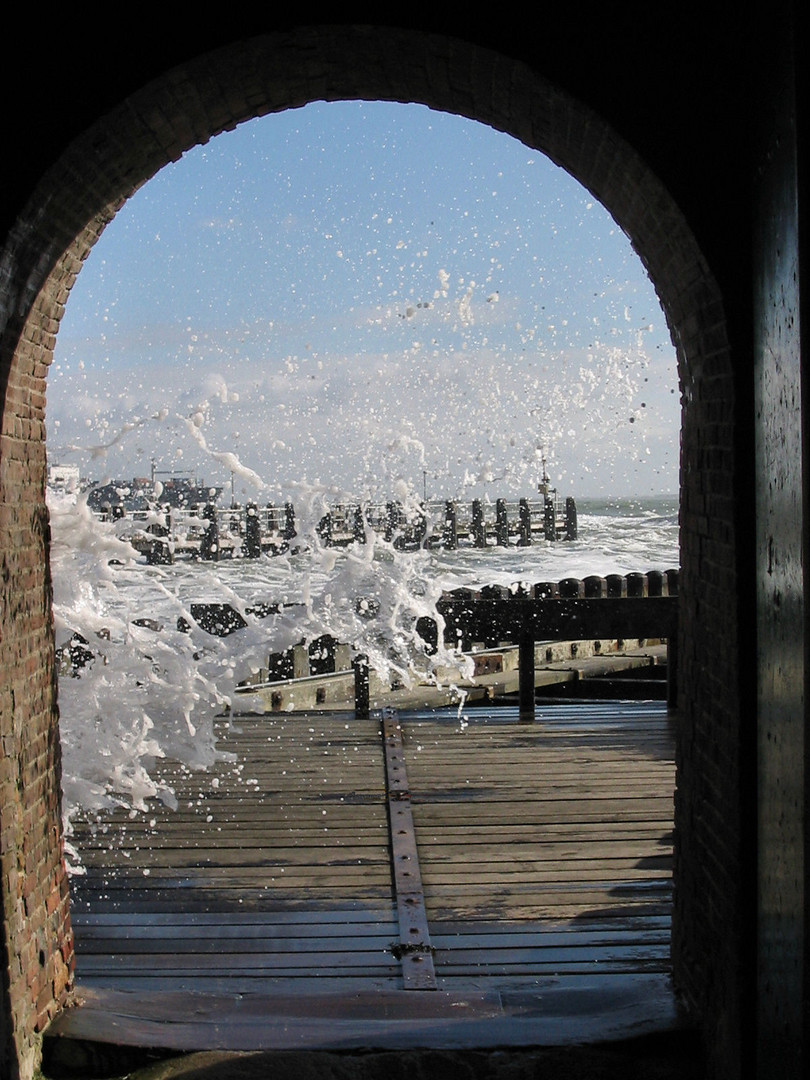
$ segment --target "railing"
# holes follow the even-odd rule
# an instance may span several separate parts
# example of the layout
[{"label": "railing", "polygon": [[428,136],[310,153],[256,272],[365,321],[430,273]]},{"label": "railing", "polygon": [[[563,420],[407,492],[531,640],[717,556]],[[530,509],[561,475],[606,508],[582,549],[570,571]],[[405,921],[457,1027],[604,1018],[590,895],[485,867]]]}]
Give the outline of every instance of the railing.
[{"label": "railing", "polygon": [[[518,644],[520,718],[527,720],[535,716],[535,642],[550,640],[653,638],[667,641],[667,701],[672,708],[677,702],[678,570],[565,580],[557,583],[547,582],[514,590],[496,586],[474,591],[461,590],[438,601],[437,611],[444,621],[444,640],[449,643],[478,641],[492,644],[507,640]],[[359,715],[369,715],[368,660],[362,656],[355,659],[355,709]],[[420,620],[420,632],[429,642],[439,631],[434,620]]]}]

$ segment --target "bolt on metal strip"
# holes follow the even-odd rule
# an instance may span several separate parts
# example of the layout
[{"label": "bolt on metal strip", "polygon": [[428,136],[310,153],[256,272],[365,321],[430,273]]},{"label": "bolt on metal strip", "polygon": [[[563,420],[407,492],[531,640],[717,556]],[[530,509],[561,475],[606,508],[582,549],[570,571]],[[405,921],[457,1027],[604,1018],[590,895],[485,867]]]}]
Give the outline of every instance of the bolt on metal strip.
[{"label": "bolt on metal strip", "polygon": [[401,730],[396,712],[386,708],[382,714],[382,734],[385,757],[390,844],[396,894],[400,937],[399,952],[405,990],[436,990],[437,985],[412,814]]}]

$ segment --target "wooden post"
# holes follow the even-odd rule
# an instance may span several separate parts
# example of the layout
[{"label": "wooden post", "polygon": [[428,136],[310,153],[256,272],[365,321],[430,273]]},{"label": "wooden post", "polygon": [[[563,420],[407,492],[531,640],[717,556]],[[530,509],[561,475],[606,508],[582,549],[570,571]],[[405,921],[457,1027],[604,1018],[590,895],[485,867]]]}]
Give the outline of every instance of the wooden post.
[{"label": "wooden post", "polygon": [[427,538],[427,503],[422,503],[415,517],[410,524],[410,535],[412,543],[420,547],[424,545]]},{"label": "wooden post", "polygon": [[438,650],[438,626],[435,620],[426,616],[422,616],[417,619],[415,628],[417,633],[424,643],[425,651],[427,655],[435,655]]},{"label": "wooden post", "polygon": [[678,704],[677,681],[678,651],[677,628],[674,633],[667,638],[667,704],[669,709],[676,709]]},{"label": "wooden post", "polygon": [[530,546],[532,542],[531,517],[531,511],[528,500],[522,497],[519,501],[519,513],[520,533],[519,546]]},{"label": "wooden post", "polygon": [[617,574],[608,574],[606,578],[607,594],[608,598],[619,598],[627,596],[627,580],[624,576]]},{"label": "wooden post", "polygon": [[336,640],[332,635],[323,634],[308,645],[308,666],[310,675],[320,675],[335,672],[335,656]]},{"label": "wooden post", "polygon": [[651,597],[658,597],[664,595],[664,587],[665,579],[662,571],[651,570],[647,572],[646,576],[647,580],[647,594]]},{"label": "wooden post", "polygon": [[458,539],[457,520],[457,509],[454,501],[448,500],[445,505],[444,541],[444,545],[447,549],[454,550],[457,548]]},{"label": "wooden post", "polygon": [[353,531],[353,538],[356,543],[364,544],[366,541],[365,522],[363,510],[363,506],[358,506],[354,508]]},{"label": "wooden post", "polygon": [[171,565],[174,561],[174,557],[168,539],[160,539],[156,537],[151,540],[149,549],[147,552],[147,563],[151,565]]},{"label": "wooden post", "polygon": [[628,597],[645,597],[647,594],[647,580],[644,574],[637,572],[631,572],[626,575],[626,593]]},{"label": "wooden post", "polygon": [[483,508],[482,504],[480,500],[474,500],[472,504],[472,529],[474,545],[477,548],[486,548],[486,533]]},{"label": "wooden post", "polygon": [[368,657],[361,653],[353,659],[354,681],[355,713],[356,719],[364,719],[370,716],[370,679]]},{"label": "wooden post", "polygon": [[519,639],[518,659],[519,669],[519,718],[521,722],[532,722],[535,718],[535,645],[533,633],[524,622]]},{"label": "wooden post", "polygon": [[575,499],[569,495],[566,499],[565,519],[566,525],[566,539],[570,541],[576,540],[578,536],[577,509]]},{"label": "wooden post", "polygon": [[318,533],[325,547],[330,547],[332,543],[332,514],[330,510],[323,516],[318,525]]},{"label": "wooden post", "polygon": [[509,543],[508,517],[506,500],[501,498],[496,500],[496,545],[504,547],[508,547]]},{"label": "wooden post", "polygon": [[295,510],[292,503],[288,502],[285,505],[285,523],[283,537],[286,541],[294,538],[296,534],[295,521]]},{"label": "wooden post", "polygon": [[[168,507],[165,512],[164,524],[153,524],[146,530],[156,538],[151,541],[147,556],[147,562],[151,565],[168,565],[174,562],[173,550],[171,544],[171,517]],[[113,515],[120,508],[116,507],[113,510]]]},{"label": "wooden post", "polygon": [[583,579],[584,591],[585,597],[592,598],[600,598],[606,596],[607,588],[607,584],[605,579],[597,575],[589,575]]},{"label": "wooden post", "polygon": [[217,514],[216,509],[212,504],[208,504],[205,508],[202,515],[209,523],[205,529],[201,543],[200,555],[203,560],[210,561],[219,561],[219,540]]},{"label": "wooden post", "polygon": [[559,594],[558,582],[546,581],[535,583],[533,590],[535,598],[540,599],[558,596]]},{"label": "wooden post", "polygon": [[546,495],[544,503],[544,536],[546,540],[552,541],[556,540],[556,512],[553,500]]},{"label": "wooden post", "polygon": [[261,555],[261,536],[260,521],[258,513],[258,506],[254,503],[248,503],[246,509],[246,517],[244,551],[247,558],[259,558]]},{"label": "wooden post", "polygon": [[389,543],[393,541],[398,522],[398,510],[397,503],[392,501],[386,504],[386,522],[384,536],[385,541]]}]

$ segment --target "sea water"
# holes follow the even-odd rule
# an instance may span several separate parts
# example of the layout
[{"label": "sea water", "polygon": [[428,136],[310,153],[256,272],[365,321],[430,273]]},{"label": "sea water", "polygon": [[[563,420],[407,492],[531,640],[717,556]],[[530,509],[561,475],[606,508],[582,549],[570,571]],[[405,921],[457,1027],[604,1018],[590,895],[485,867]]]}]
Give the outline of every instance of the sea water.
[{"label": "sea water", "polygon": [[[59,667],[60,726],[63,755],[63,808],[68,834],[75,814],[123,804],[136,813],[155,795],[171,806],[175,794],[156,774],[155,761],[168,756],[194,769],[207,769],[219,756],[212,721],[229,709],[235,686],[267,664],[268,654],[327,633],[367,654],[374,669],[405,682],[435,678],[436,667],[466,672],[465,659],[443,651],[432,658],[414,627],[418,617],[435,614],[435,601],[447,590],[600,575],[666,570],[679,567],[677,496],[578,501],[579,536],[576,541],[539,542],[527,547],[400,552],[371,532],[366,543],[339,549],[321,547],[315,520],[299,522],[299,553],[210,563],[178,561],[170,566],[150,566],[126,541],[127,522],[99,523],[82,498],[49,496],[55,634]],[[208,634],[193,619],[193,603],[227,603],[242,615],[245,627],[223,638]]]}]

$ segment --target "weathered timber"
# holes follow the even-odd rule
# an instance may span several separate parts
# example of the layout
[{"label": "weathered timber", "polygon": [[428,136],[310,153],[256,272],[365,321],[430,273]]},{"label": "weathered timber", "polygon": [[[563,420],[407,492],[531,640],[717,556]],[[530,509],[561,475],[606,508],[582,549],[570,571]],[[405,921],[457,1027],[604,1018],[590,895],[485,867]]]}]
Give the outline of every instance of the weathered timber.
[{"label": "weathered timber", "polygon": [[568,640],[609,638],[670,638],[677,628],[678,610],[677,597],[628,597],[618,600],[558,596],[552,599],[523,597],[464,599],[442,598],[436,608],[451,628],[451,641],[458,638],[457,630],[461,630],[465,639],[484,641],[510,640],[519,641],[526,632],[533,635],[535,641],[549,639]]},{"label": "weathered timber", "polygon": [[[607,705],[542,709],[542,724],[520,725],[509,708],[398,714],[398,738],[386,766],[384,730],[376,721],[356,721],[350,713],[304,717],[247,717],[217,726],[222,749],[236,755],[199,774],[160,762],[179,799],[176,811],[152,799],[145,814],[119,808],[77,825],[73,840],[87,873],[75,879],[74,912],[78,1007],[63,1014],[51,1035],[128,1041],[140,1045],[259,1048],[366,1046],[394,1033],[412,1044],[432,1040],[482,1046],[534,1041],[543,1015],[553,1026],[573,998],[580,1010],[607,1009],[634,1032],[672,1023],[675,1015],[668,979],[674,770],[671,721],[661,704]],[[405,944],[416,937],[429,948],[437,988],[427,993],[404,989]],[[417,865],[424,899],[420,921],[397,909]],[[412,815],[413,829],[401,836],[402,819],[386,812],[402,808]],[[391,889],[399,854],[403,893]]]},{"label": "weathered timber", "polygon": [[[550,595],[541,586],[535,587],[535,596],[511,595],[492,596],[492,589],[486,595],[442,598],[436,606],[445,621],[445,641],[459,643],[477,641],[491,642],[510,640],[519,642],[520,668],[520,713],[526,719],[533,711],[535,679],[535,655],[533,643],[541,640],[620,639],[629,637],[666,639],[673,651],[677,640],[678,596],[649,595],[644,575],[628,575],[624,581],[626,594],[617,599],[606,596],[584,596],[584,582],[569,579],[558,584],[555,595]],[[675,664],[671,653],[668,667],[670,704],[674,706],[676,699]]]}]

